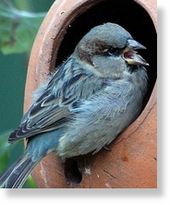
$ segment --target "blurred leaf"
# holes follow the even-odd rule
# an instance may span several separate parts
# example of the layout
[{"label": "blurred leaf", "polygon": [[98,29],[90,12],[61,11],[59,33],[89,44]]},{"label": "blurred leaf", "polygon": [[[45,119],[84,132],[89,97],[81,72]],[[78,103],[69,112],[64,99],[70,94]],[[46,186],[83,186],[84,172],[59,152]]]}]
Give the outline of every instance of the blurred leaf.
[{"label": "blurred leaf", "polygon": [[30,176],[32,175],[30,175],[27,180],[23,187],[24,188],[37,188],[37,186],[32,177]]},{"label": "blurred leaf", "polygon": [[1,0],[0,5],[0,50],[1,50],[3,54],[7,54],[18,53],[26,52],[30,51],[33,41],[44,16],[45,16],[45,13],[36,13],[19,10],[14,7],[15,6],[11,4],[11,1],[5,0]]},{"label": "blurred leaf", "polygon": [[[6,131],[5,133],[1,133],[0,136],[0,174],[1,174],[14,162],[15,162],[18,157],[23,154],[24,148],[23,141],[19,141],[13,144],[9,144],[7,140],[9,135],[12,132],[10,131]],[[30,175],[24,186],[24,188],[34,188],[37,186]]]}]

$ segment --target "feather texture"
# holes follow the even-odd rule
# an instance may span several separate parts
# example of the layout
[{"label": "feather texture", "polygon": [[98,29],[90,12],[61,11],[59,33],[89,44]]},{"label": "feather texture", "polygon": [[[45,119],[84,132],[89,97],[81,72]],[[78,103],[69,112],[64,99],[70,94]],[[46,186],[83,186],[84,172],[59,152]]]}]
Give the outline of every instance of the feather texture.
[{"label": "feather texture", "polygon": [[72,110],[72,108],[79,104],[84,100],[88,99],[89,96],[94,95],[98,91],[103,88],[107,85],[107,79],[100,77],[96,78],[95,72],[89,69],[88,72],[83,67],[76,59],[72,57],[67,60],[54,74],[44,90],[44,91],[32,105],[28,111],[24,116],[19,127],[9,136],[9,142],[13,142],[19,139],[23,138],[27,138],[35,135],[39,133],[55,130],[64,127],[67,123],[73,116],[75,114]]}]

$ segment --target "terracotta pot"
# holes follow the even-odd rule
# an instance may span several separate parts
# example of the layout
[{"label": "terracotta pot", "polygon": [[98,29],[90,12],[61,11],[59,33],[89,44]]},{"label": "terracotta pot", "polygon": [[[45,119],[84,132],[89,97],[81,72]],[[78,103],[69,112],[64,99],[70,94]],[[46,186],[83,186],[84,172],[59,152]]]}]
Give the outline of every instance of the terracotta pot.
[{"label": "terracotta pot", "polygon": [[[80,38],[94,25],[111,20],[129,27],[130,32],[135,34],[138,38],[143,38],[150,47],[151,54],[147,53],[151,69],[149,72],[149,77],[151,83],[146,105],[143,111],[134,123],[131,124],[121,135],[117,140],[110,145],[111,152],[104,150],[93,156],[89,156],[80,160],[67,162],[65,166],[65,171],[61,160],[54,154],[50,154],[40,162],[33,172],[33,177],[39,187],[74,187],[91,188],[98,187],[102,188],[109,187],[149,187],[154,188],[157,186],[156,153],[156,89],[155,85],[156,75],[156,58],[151,43],[153,36],[148,35],[156,35],[154,28],[156,25],[156,0],[134,0],[125,1],[121,5],[122,0],[116,1],[102,0],[98,1],[94,0],[56,0],[53,4],[42,24],[36,38],[33,46],[29,63],[25,93],[25,112],[31,103],[31,92],[46,78],[48,73],[68,55],[69,55]],[[136,29],[141,32],[136,32],[134,26],[135,22],[134,17],[139,18],[139,23],[136,24]],[[82,179],[77,167],[77,162],[82,170]],[[110,11],[110,6],[113,10],[113,15]],[[141,27],[144,27],[143,34]],[[103,13],[101,15],[101,8]]]}]

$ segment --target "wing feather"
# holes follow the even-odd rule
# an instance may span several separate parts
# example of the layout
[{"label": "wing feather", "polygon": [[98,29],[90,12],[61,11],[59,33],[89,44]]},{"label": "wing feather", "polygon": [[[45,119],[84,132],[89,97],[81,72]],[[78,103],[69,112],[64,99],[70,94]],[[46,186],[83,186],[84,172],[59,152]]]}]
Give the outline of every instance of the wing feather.
[{"label": "wing feather", "polygon": [[106,85],[106,80],[103,78],[96,77],[94,73],[89,70],[83,69],[81,65],[77,62],[75,58],[70,57],[54,74],[44,91],[37,100],[33,104],[28,111],[24,116],[19,127],[9,136],[9,142],[12,142],[22,138],[27,138],[35,135],[40,133],[49,131],[65,127],[70,119],[75,115],[73,108],[80,105],[82,101],[87,99],[92,95],[101,89]]}]

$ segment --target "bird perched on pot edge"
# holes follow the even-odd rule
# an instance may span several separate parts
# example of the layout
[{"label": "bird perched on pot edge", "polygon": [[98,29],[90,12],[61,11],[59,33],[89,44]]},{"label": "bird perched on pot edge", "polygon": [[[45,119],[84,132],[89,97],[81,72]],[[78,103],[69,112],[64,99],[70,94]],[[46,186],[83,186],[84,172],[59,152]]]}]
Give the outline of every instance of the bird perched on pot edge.
[{"label": "bird perched on pot edge", "polygon": [[147,73],[144,66],[149,64],[135,51],[138,49],[145,49],[145,47],[132,38],[131,34],[119,25],[111,23],[107,23],[93,28],[80,40],[73,53],[55,72],[46,83],[37,90],[36,96],[30,108],[24,116],[19,126],[9,137],[9,142],[12,143],[23,138],[27,138],[28,142],[24,155],[15,163],[1,176],[0,181],[1,186],[9,188],[21,187],[37,163],[50,152],[56,152],[59,157],[68,158],[85,154],[98,152],[101,148],[110,143],[138,116],[141,110],[144,97],[147,91]]}]

